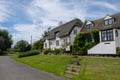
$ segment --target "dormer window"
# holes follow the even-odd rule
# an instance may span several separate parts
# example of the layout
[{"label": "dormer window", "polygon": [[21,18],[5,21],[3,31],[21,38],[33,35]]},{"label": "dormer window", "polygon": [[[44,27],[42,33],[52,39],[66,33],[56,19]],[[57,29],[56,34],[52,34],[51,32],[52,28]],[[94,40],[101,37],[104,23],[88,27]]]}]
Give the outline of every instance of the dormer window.
[{"label": "dormer window", "polygon": [[104,25],[106,26],[110,25],[114,23],[114,18],[110,16],[106,16],[104,19]]},{"label": "dormer window", "polygon": [[104,21],[104,25],[106,26],[110,25],[114,23],[114,19],[112,18],[110,19],[108,19]]},{"label": "dormer window", "polygon": [[86,25],[86,29],[92,29],[93,27],[93,23],[91,21],[87,21]]},{"label": "dormer window", "polygon": [[88,29],[92,29],[93,28],[93,24],[87,24],[86,27]]}]

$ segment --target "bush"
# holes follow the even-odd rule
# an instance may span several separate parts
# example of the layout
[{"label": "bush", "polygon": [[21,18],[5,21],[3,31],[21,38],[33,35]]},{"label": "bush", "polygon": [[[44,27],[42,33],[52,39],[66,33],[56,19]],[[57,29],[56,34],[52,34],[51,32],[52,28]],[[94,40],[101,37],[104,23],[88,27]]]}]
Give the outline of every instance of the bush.
[{"label": "bush", "polygon": [[89,43],[91,42],[87,43],[86,43],[84,47],[84,53],[87,53],[87,50],[93,47],[94,45],[94,43]]},{"label": "bush", "polygon": [[117,47],[116,50],[117,50],[117,54],[120,55],[120,47]]},{"label": "bush", "polygon": [[52,50],[48,49],[44,49],[43,52],[43,54],[47,55],[48,54],[52,52]]},{"label": "bush", "polygon": [[24,57],[36,55],[40,54],[39,53],[39,51],[37,50],[32,50],[34,51],[25,52],[18,55],[19,58]]},{"label": "bush", "polygon": [[61,53],[60,49],[55,49],[54,52],[55,55],[57,55]]},{"label": "bush", "polygon": [[83,50],[83,48],[85,44],[85,33],[82,32],[80,33],[77,35],[76,35],[72,48],[73,52],[82,52]]},{"label": "bush", "polygon": [[43,54],[47,55],[50,54],[48,55],[54,54],[52,55],[57,55],[61,54],[65,52],[65,49],[57,49],[53,50],[49,49],[44,49],[43,52]]},{"label": "bush", "polygon": [[1,53],[0,51],[0,55],[1,55],[5,56],[9,54],[9,52],[7,51],[2,51]]},{"label": "bush", "polygon": [[91,35],[94,40],[95,45],[96,44],[100,42],[99,39],[99,31],[97,30],[91,30],[90,35],[91,33]]}]

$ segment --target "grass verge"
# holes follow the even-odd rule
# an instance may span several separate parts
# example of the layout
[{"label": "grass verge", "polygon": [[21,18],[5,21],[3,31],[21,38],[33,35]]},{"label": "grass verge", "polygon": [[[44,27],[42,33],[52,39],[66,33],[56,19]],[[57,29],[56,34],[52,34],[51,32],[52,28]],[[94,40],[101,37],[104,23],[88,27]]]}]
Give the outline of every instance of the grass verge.
[{"label": "grass verge", "polygon": [[120,80],[120,58],[99,58],[101,57],[97,58],[93,57],[94,58],[88,57],[84,57],[82,60],[82,62],[80,74],[72,78],[72,80]]},{"label": "grass verge", "polygon": [[[98,57],[100,58],[92,57],[94,58],[90,57],[82,57],[81,63],[81,67],[79,75],[74,76],[71,80],[120,80],[120,58],[102,58]],[[25,64],[29,65],[35,68],[36,68],[52,73],[60,76],[64,76],[65,72],[65,71],[67,64],[69,64],[71,59],[73,58],[69,56],[57,56],[41,55],[36,55],[38,56],[34,56],[22,58],[18,58],[15,56],[13,56],[13,60],[14,59],[19,62],[21,62]]]},{"label": "grass verge", "polygon": [[42,55],[38,55],[34,56],[27,57],[21,58],[16,57],[18,56],[13,56],[12,58],[17,61],[20,62],[24,63],[25,64],[29,65],[35,68],[49,72],[55,74],[55,75],[64,76],[66,67],[69,62],[70,62],[71,58],[70,56],[56,56]]}]

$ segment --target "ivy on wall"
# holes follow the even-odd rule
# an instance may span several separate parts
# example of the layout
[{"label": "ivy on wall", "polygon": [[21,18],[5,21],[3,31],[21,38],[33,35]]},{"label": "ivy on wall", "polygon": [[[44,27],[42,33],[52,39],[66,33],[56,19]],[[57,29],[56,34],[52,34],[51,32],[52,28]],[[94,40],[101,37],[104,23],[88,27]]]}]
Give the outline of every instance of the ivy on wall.
[{"label": "ivy on wall", "polygon": [[[90,34],[92,36],[88,37],[93,39],[93,41],[91,42],[86,42],[89,40],[86,40],[86,34],[84,32],[80,32],[80,33],[76,35],[72,48],[73,52],[75,52],[76,54],[76,52],[80,54],[86,54],[88,49],[92,48],[94,45],[98,44],[100,40],[99,39],[99,31],[97,30],[92,30],[91,29]],[[87,39],[88,39],[89,38],[87,38]]]}]

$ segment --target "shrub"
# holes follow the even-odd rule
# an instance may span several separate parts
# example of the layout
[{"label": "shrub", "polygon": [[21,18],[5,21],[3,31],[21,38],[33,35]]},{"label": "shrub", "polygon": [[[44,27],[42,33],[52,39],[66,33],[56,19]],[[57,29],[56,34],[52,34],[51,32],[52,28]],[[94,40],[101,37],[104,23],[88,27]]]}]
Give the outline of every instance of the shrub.
[{"label": "shrub", "polygon": [[25,52],[18,55],[19,58],[24,57],[36,55],[40,54],[39,53],[39,51],[37,50],[32,50],[34,51]]},{"label": "shrub", "polygon": [[44,49],[43,52],[43,54],[47,55],[48,54],[52,52],[52,50],[48,49]]},{"label": "shrub", "polygon": [[54,52],[55,55],[57,55],[61,53],[60,49],[55,49]]},{"label": "shrub", "polygon": [[86,51],[94,46],[94,43],[89,43],[91,42],[87,43],[86,43],[83,48],[85,54],[86,53],[88,52]]},{"label": "shrub", "polygon": [[119,46],[115,49],[117,50],[117,54],[120,55],[120,47]]},{"label": "shrub", "polygon": [[85,44],[85,33],[82,32],[77,35],[76,35],[72,48],[74,53],[75,52],[82,52],[83,50],[83,48]]},{"label": "shrub", "polygon": [[94,43],[96,44],[100,42],[99,39],[99,31],[97,30],[92,30],[90,33],[93,39],[94,39]]}]

